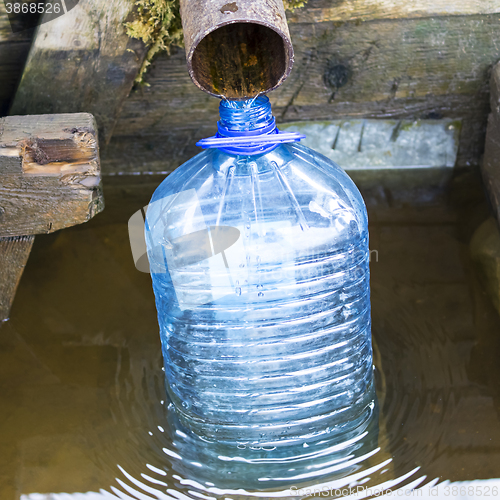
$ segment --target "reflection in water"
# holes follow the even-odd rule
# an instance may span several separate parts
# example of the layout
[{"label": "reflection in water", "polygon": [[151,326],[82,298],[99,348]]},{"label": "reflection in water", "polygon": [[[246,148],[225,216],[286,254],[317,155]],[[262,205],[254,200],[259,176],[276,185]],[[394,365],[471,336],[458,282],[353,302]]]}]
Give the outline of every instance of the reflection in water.
[{"label": "reflection in water", "polygon": [[[338,480],[359,472],[378,451],[378,410],[373,384],[369,390],[374,401],[370,412],[343,430],[333,427],[331,434],[296,445],[281,446],[247,447],[243,443],[232,445],[204,440],[183,426],[179,420],[172,404],[164,403],[162,425],[154,425],[149,433],[152,438],[149,442],[150,448],[163,451],[156,459],[156,465],[149,464],[142,467],[149,467],[149,475],[141,474],[142,480],[134,481],[132,475],[120,466],[122,473],[137,486],[150,492],[160,480],[160,486],[165,486],[165,476],[170,475],[184,486],[188,486],[217,495],[241,495],[243,487],[248,495],[252,491],[266,489],[300,488],[315,484],[328,478]],[[151,415],[162,413],[158,407]],[[156,473],[157,478],[151,476],[152,471]]]},{"label": "reflection in water", "polygon": [[[379,423],[385,424],[379,414],[378,400],[373,384],[369,391],[374,403],[371,412],[342,432],[334,427],[331,437],[287,447],[263,449],[249,448],[242,444],[234,446],[204,440],[183,426],[177,417],[173,405],[157,399],[159,382],[163,377],[162,370],[136,372],[135,384],[144,390],[132,400],[122,400],[120,407],[127,412],[126,418],[145,419],[149,427],[148,436],[143,435],[140,443],[141,451],[149,450],[147,461],[141,464],[136,462],[130,467],[119,465],[120,474],[116,479],[118,487],[113,485],[106,489],[118,497],[145,500],[150,498],[167,499],[192,499],[297,498],[346,496],[346,491],[360,498],[370,496],[370,492],[387,490],[406,483],[408,488],[416,487],[425,480],[425,476],[415,476],[420,467],[414,467],[399,477],[395,477],[390,454],[379,445],[386,440],[379,437]],[[376,370],[377,392],[385,398],[384,374]],[[375,362],[380,363],[380,354],[375,344]]]},{"label": "reflection in water", "polygon": [[358,464],[376,452],[377,441],[376,416],[372,410],[371,414],[345,432],[336,430],[330,438],[324,437],[297,445],[279,446],[249,447],[242,444],[232,446],[215,442],[208,442],[182,427],[174,411],[169,412],[169,421],[168,436],[170,443],[163,451],[174,458],[181,456],[182,460],[172,461],[172,469],[182,477],[194,479],[201,483],[212,482],[215,478],[227,488],[260,488],[278,487],[319,478],[329,474],[347,475],[359,469]]},{"label": "reflection in water", "polygon": [[[315,491],[335,492],[338,488],[356,488],[356,499],[368,495],[368,489],[428,488],[429,484],[500,477],[500,391],[498,371],[500,352],[500,319],[476,281],[467,253],[468,236],[462,229],[467,218],[445,204],[427,209],[388,212],[371,210],[371,247],[378,250],[379,262],[372,262],[372,310],[377,404],[370,418],[345,435],[274,455],[274,450],[229,449],[197,439],[179,425],[165,400],[164,377],[153,294],[149,277],[136,271],[128,249],[127,218],[147,201],[149,193],[134,206],[124,203],[119,225],[110,195],[107,212],[86,225],[37,239],[15,302],[11,320],[0,326],[0,496],[2,500],[91,500],[110,498],[145,500],[158,499],[329,498]],[[484,220],[480,218],[471,225],[471,231]],[[63,491],[92,493],[50,494]],[[475,212],[468,208],[467,217]]]}]

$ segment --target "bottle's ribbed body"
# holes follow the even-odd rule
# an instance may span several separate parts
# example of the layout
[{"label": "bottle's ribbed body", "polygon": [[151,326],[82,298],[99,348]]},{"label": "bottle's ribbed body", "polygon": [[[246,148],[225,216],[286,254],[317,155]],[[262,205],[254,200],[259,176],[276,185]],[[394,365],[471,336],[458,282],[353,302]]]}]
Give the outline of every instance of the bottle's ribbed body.
[{"label": "bottle's ribbed body", "polygon": [[366,211],[356,187],[339,167],[304,147],[284,145],[263,156],[245,158],[214,151],[200,154],[168,177],[154,195],[147,217],[147,236],[169,395],[185,425],[209,439],[269,446],[320,436],[333,430],[355,428],[373,409],[369,281],[369,259]]}]

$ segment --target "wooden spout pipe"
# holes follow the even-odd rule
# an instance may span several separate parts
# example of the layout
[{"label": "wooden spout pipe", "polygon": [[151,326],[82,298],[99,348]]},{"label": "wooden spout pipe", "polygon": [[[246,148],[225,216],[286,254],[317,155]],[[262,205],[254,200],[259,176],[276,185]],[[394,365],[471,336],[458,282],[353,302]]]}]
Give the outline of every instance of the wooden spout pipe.
[{"label": "wooden spout pipe", "polygon": [[180,5],[189,74],[194,82],[199,88],[212,95],[232,99],[244,99],[268,92],[278,87],[290,73],[293,63],[293,49],[282,0],[181,0]]}]

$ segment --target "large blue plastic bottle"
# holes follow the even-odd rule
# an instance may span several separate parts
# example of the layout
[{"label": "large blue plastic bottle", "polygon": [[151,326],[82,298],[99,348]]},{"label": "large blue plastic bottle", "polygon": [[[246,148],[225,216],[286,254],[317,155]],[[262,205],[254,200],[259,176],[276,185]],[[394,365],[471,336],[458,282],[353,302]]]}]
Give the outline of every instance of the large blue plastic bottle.
[{"label": "large blue plastic bottle", "polygon": [[320,438],[335,431],[354,429],[369,418],[374,406],[370,308],[368,235],[366,209],[361,195],[347,174],[329,159],[297,143],[278,143],[292,138],[277,131],[268,98],[261,96],[254,100],[238,102],[221,101],[218,138],[200,142],[204,147],[212,146],[178,168],[163,181],[154,194],[146,214],[146,239],[158,314],[168,394],[183,424],[205,439],[254,446],[278,446]]}]

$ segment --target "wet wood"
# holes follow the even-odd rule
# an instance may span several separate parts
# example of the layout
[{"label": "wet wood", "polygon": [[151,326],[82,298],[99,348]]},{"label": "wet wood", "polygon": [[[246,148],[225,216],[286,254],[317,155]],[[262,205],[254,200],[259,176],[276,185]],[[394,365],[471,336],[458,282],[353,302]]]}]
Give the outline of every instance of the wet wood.
[{"label": "wet wood", "polygon": [[489,196],[492,208],[498,223],[500,226],[500,64],[497,64],[493,69],[490,82],[491,92],[491,114],[489,115],[485,146],[485,151],[482,166],[481,168],[484,182]]},{"label": "wet wood", "polygon": [[29,256],[34,240],[34,235],[24,236],[8,238],[0,238],[0,322],[8,319],[13,300],[20,280]]},{"label": "wet wood", "polygon": [[142,42],[128,37],[125,32],[124,22],[133,16],[135,0],[80,0],[77,5],[64,15],[40,25],[32,45],[19,87],[10,114],[74,113],[83,111],[93,113],[96,118],[102,142],[109,141],[123,102],[129,93],[146,53],[146,48]]},{"label": "wet wood", "polygon": [[103,209],[103,202],[96,125],[92,115],[86,113],[76,114],[20,116],[4,117],[0,122],[0,237],[20,236],[52,232],[67,227],[85,222]]},{"label": "wet wood", "polygon": [[360,20],[415,18],[460,15],[490,14],[500,12],[500,5],[497,0],[412,0],[411,2],[398,0],[309,0],[305,8],[299,9],[288,16],[290,22],[317,22],[334,21],[338,22]]}]

